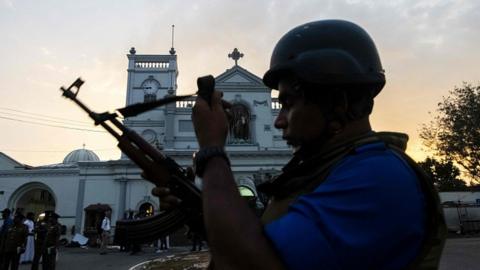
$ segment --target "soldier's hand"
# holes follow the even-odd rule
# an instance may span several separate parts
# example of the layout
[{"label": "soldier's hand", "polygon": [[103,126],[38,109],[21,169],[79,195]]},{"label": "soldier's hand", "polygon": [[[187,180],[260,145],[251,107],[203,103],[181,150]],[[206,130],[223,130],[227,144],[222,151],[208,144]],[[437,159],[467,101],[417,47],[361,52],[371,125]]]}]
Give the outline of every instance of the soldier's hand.
[{"label": "soldier's hand", "polygon": [[[160,201],[160,209],[162,210],[166,210],[174,208],[182,201],[177,197],[175,196],[170,193],[170,189],[167,187],[154,187],[151,192],[153,196],[159,197]],[[148,180],[152,180],[153,176],[148,175],[145,171],[141,175],[144,179]]]},{"label": "soldier's hand", "polygon": [[180,204],[182,200],[175,196],[170,193],[170,189],[167,187],[156,187],[152,189],[152,195],[156,196],[160,198],[160,209],[162,210],[166,210],[174,208]]},{"label": "soldier's hand", "polygon": [[228,115],[227,113],[228,109],[231,105],[222,99],[223,93],[214,90],[211,100],[211,107],[201,96],[197,97],[195,105],[192,110],[192,120],[194,125],[195,131],[200,148],[204,147],[215,146],[224,147],[228,131]]}]

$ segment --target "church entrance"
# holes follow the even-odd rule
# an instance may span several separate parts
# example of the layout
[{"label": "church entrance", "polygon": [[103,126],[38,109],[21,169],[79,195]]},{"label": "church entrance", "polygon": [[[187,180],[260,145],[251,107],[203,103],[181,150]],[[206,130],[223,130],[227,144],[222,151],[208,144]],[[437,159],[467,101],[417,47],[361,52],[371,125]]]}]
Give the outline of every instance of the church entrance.
[{"label": "church entrance", "polygon": [[40,183],[31,183],[19,188],[13,195],[10,200],[15,212],[19,212],[25,215],[30,212],[35,213],[35,219],[37,219],[41,213],[43,213],[46,211],[55,211],[56,202],[54,196],[48,187]]}]

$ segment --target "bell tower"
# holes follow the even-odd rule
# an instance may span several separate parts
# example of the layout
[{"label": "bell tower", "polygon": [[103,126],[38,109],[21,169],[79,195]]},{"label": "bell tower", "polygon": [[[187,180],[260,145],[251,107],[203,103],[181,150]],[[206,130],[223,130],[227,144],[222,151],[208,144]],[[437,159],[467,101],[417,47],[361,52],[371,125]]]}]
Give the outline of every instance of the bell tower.
[{"label": "bell tower", "polygon": [[[172,46],[170,54],[162,55],[137,54],[135,48],[132,47],[127,55],[128,61],[128,70],[126,104],[127,105],[152,101],[163,98],[168,95],[175,95],[177,88],[177,78],[178,74],[177,63],[177,56]],[[129,117],[124,120],[124,124],[135,131],[149,142],[160,149],[164,147],[167,107],[161,107],[133,117]]]}]

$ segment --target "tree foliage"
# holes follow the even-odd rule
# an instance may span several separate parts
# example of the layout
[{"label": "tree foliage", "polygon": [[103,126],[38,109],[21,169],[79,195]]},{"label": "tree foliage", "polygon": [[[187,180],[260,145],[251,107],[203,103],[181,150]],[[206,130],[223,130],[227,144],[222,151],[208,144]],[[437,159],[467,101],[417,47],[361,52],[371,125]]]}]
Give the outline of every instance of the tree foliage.
[{"label": "tree foliage", "polygon": [[424,161],[418,163],[433,180],[439,191],[463,191],[467,190],[466,183],[460,179],[460,171],[454,164],[451,160],[439,161],[429,157]]},{"label": "tree foliage", "polygon": [[458,164],[463,171],[474,181],[480,183],[480,85],[474,86],[465,82],[462,87],[455,87],[455,89],[449,92],[449,96],[443,98],[442,102],[438,103],[437,115],[430,123],[423,125],[420,135],[425,145],[433,151],[435,155],[442,159],[451,160]]}]

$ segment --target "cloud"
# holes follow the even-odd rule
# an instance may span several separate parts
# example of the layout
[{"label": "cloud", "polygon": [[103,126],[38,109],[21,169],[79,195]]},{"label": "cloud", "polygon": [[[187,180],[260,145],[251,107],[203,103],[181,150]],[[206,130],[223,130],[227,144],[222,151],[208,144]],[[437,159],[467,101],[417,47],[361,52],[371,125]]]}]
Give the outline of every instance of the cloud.
[{"label": "cloud", "polygon": [[46,69],[51,71],[55,71],[56,69],[53,65],[49,64],[43,64],[42,66]]},{"label": "cloud", "polygon": [[59,87],[55,83],[49,82],[45,80],[33,78],[31,77],[27,77],[26,80],[32,85],[36,87],[39,87],[53,89]]},{"label": "cloud", "polygon": [[48,63],[42,65],[43,68],[48,70],[51,71],[59,73],[63,75],[67,74],[69,67],[67,66],[58,66]]},{"label": "cloud", "polygon": [[[123,105],[127,79],[127,60],[125,56],[131,46],[136,46],[138,54],[166,54],[171,47],[170,26],[175,23],[175,47],[177,51],[180,74],[178,78],[179,91],[186,93],[195,90],[195,77],[207,74],[218,75],[234,64],[227,56],[236,46],[245,56],[238,62],[241,66],[261,77],[268,67],[270,55],[280,37],[295,26],[311,21],[323,19],[345,19],[358,23],[371,34],[379,50],[387,76],[387,86],[376,104],[377,118],[382,128],[412,131],[413,136],[419,124],[428,120],[427,111],[433,111],[441,96],[454,86],[465,80],[478,79],[480,32],[477,21],[480,16],[480,0],[392,0],[386,1],[364,0],[243,0],[177,1],[173,0],[155,1],[118,1],[113,4],[107,1],[45,2],[32,4],[26,1],[0,0],[0,7],[4,13],[0,17],[3,27],[0,31],[4,40],[0,78],[13,88],[17,83],[13,78],[31,77],[47,85],[30,88],[30,95],[38,94],[37,99],[52,98],[51,88],[69,82],[79,76],[87,80],[81,95],[94,107],[103,108]],[[64,13],[73,14],[65,21]],[[16,12],[9,11],[16,8]]]},{"label": "cloud", "polygon": [[15,10],[16,10],[16,9],[12,0],[2,0],[3,5],[10,9]]},{"label": "cloud", "polygon": [[42,55],[50,56],[51,54],[51,53],[47,48],[43,47],[41,48],[40,48],[42,53],[44,54]]}]

